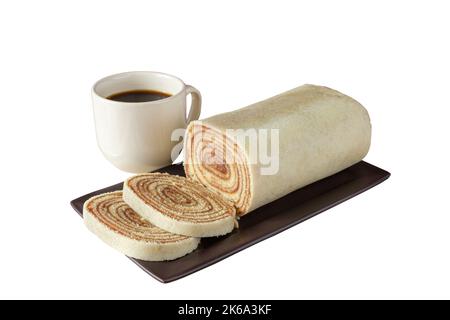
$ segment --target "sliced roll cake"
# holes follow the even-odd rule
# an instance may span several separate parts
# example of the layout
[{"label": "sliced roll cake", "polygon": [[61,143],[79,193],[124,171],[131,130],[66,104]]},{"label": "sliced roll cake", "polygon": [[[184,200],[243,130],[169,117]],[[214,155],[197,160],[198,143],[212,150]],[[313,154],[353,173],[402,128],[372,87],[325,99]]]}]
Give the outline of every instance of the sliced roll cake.
[{"label": "sliced roll cake", "polygon": [[234,206],[219,195],[208,190],[196,181],[189,180],[183,177],[161,173],[148,173],[134,176],[125,181],[123,189],[124,201],[138,213],[155,225],[170,232],[183,235],[197,237],[207,237],[223,235],[232,231],[236,223]]},{"label": "sliced roll cake", "polygon": [[157,227],[140,216],[123,201],[122,191],[117,191],[92,197],[84,203],[83,214],[85,224],[87,228],[107,244],[124,254],[130,257],[147,261],[157,261],[172,260],[183,256],[191,252],[196,249],[201,239],[171,233]]},{"label": "sliced roll cake", "polygon": [[354,99],[330,88],[312,85],[304,85],[238,110],[221,114],[205,119],[190,122],[186,131],[184,165],[186,177],[198,182],[232,202],[236,208],[238,216],[242,216],[287,194],[314,182],[336,173],[362,160],[369,150],[371,138],[371,127],[370,118],[366,109]]}]

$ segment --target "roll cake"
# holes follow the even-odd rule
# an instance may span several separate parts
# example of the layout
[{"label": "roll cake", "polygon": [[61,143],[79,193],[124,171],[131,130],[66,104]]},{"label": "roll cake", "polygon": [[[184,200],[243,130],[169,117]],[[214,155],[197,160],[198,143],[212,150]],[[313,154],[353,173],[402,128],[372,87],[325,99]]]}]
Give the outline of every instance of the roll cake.
[{"label": "roll cake", "polygon": [[84,203],[83,212],[83,216],[86,227],[106,243],[127,256],[146,261],[160,261],[176,259],[185,255],[196,249],[201,239],[171,233],[157,227],[141,217],[123,201],[122,191],[117,191],[96,196],[91,198]]},{"label": "roll cake", "polygon": [[[187,128],[184,147],[185,153],[184,169],[187,177],[198,182],[233,203],[239,215],[243,215],[304,186],[338,172],[362,160],[369,150],[371,138],[371,126],[368,113],[362,105],[350,97],[326,87],[311,85],[305,85],[236,111],[218,115],[202,120],[191,122]],[[253,161],[250,145],[231,132],[254,130],[266,130],[266,135],[258,135],[257,140],[264,136],[269,148],[277,149],[277,172],[273,174],[264,174],[265,163],[257,159]],[[268,131],[277,133],[272,136]]]},{"label": "roll cake", "polygon": [[236,222],[234,205],[221,196],[208,190],[197,182],[179,176],[160,173],[150,173],[133,176],[124,182],[123,191],[123,199],[127,204],[143,217],[155,225],[170,232],[183,235],[197,237],[207,237],[223,235],[233,231]]}]

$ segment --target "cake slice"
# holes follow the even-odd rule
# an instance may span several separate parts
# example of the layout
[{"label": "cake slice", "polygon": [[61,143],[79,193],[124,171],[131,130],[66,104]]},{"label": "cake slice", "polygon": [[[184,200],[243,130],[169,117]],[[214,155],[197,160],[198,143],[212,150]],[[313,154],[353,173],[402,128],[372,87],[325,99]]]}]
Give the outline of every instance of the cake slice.
[{"label": "cake slice", "polygon": [[95,196],[86,201],[83,208],[83,216],[86,227],[106,243],[127,256],[146,261],[157,261],[172,260],[183,256],[191,252],[196,249],[201,239],[174,234],[163,230],[157,227],[141,217],[123,201],[122,191],[116,191]]},{"label": "cake slice", "polygon": [[176,234],[195,237],[207,237],[223,235],[232,231],[236,223],[235,216],[236,212],[234,206],[219,195],[208,190],[197,182],[179,176],[160,173],[150,173],[133,176],[124,182],[123,193],[124,201],[139,214],[160,228]]}]

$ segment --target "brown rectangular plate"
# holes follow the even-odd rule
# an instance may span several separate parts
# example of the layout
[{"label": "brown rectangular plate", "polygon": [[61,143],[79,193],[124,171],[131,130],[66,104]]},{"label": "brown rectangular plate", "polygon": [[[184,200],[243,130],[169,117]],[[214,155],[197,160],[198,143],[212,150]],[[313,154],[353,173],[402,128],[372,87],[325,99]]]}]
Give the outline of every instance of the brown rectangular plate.
[{"label": "brown rectangular plate", "polygon": [[[150,262],[129,258],[136,264],[155,279],[165,283],[176,280],[209,266],[259,242],[266,239],[314,216],[375,186],[388,178],[390,173],[363,161],[362,161],[334,175],[321,180],[291,193],[250,213],[239,220],[239,228],[227,235],[220,237],[202,239],[198,249],[183,257],[172,261],[162,262]],[[81,217],[84,202],[91,197],[106,192],[122,190],[123,182],[115,185],[93,192],[73,200],[70,204]],[[175,164],[156,171],[184,176],[183,165]]]}]

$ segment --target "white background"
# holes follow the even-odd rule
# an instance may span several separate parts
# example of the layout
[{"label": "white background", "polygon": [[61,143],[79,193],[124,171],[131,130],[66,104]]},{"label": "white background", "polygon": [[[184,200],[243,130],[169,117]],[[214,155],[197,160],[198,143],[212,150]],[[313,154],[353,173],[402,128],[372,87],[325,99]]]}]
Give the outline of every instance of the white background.
[{"label": "white background", "polygon": [[[449,38],[450,22],[447,1],[100,1],[17,1],[0,3],[0,105],[1,169],[0,298],[146,298],[150,299],[259,298],[450,298],[450,221],[448,199],[450,56]],[[391,172],[392,178],[373,189],[308,221],[197,273],[170,284],[160,284],[89,233],[69,205],[70,200],[88,192],[119,182],[129,175],[108,164],[96,146],[89,87],[98,79],[110,74],[129,70],[156,70],[175,74],[202,91],[204,101],[202,117],[238,108],[305,83],[324,84],[354,97],[369,109],[373,126],[372,147],[366,160]]]}]

